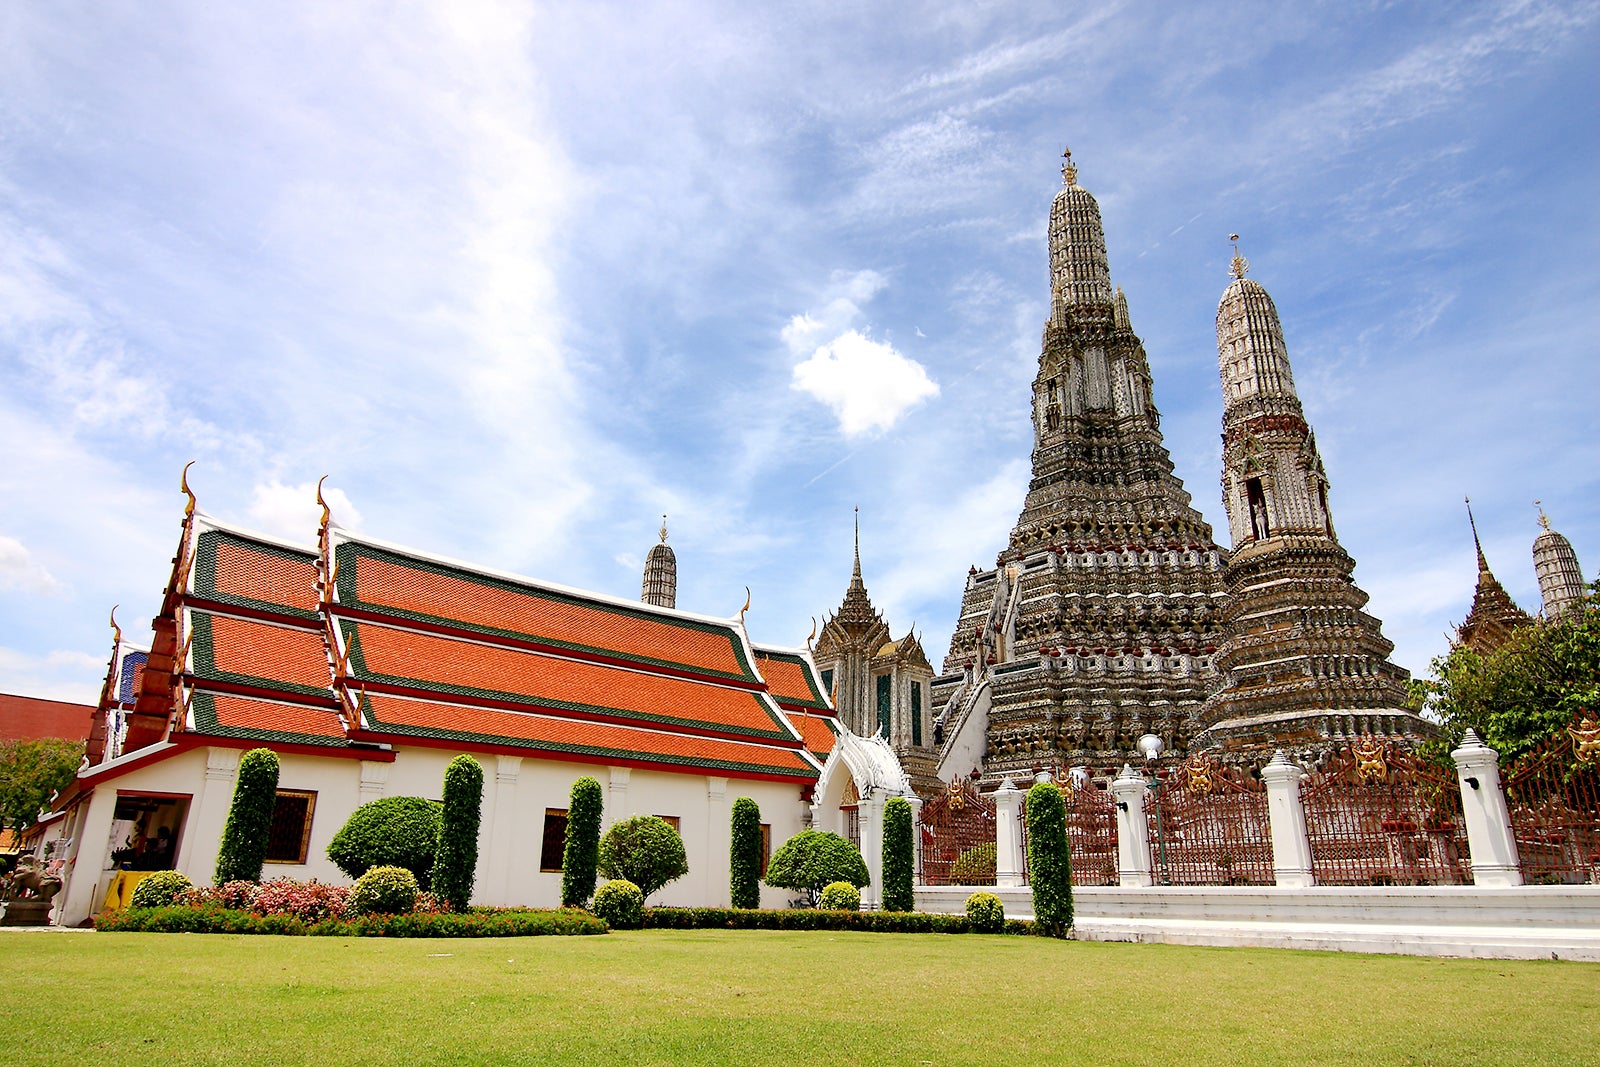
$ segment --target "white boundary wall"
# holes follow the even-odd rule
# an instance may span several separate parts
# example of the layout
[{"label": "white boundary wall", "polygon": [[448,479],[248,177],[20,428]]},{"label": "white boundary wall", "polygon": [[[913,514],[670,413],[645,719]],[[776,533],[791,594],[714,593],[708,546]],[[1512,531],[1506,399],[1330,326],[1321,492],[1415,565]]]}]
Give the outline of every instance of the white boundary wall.
[{"label": "white boundary wall", "polygon": [[[1600,885],[1491,887],[1465,886],[1409,887],[1078,887],[1073,890],[1076,938],[1086,940],[1315,949],[1434,956],[1529,959],[1542,958],[1600,961]],[[1027,888],[922,887],[915,892],[918,910],[949,914],[963,913],[966,896],[979,890],[998,894],[1009,918],[1032,918],[1031,890]]]}]

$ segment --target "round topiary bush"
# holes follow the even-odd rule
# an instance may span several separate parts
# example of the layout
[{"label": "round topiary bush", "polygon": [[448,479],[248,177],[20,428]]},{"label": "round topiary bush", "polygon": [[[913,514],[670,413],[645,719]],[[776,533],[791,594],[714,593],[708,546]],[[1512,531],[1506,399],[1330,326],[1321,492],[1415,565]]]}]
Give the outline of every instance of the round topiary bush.
[{"label": "round topiary bush", "polygon": [[966,899],[965,908],[970,928],[973,932],[984,933],[999,933],[1004,931],[1005,919],[1003,903],[995,894],[984,892],[975,892]]},{"label": "round topiary bush", "polygon": [[769,863],[765,881],[772,886],[804,891],[813,904],[817,903],[823,888],[834,881],[847,881],[858,887],[866,886],[871,881],[864,861],[856,845],[833,833],[808,829],[798,833],[777,850]]},{"label": "round topiary bush", "polygon": [[638,886],[625,879],[614,879],[605,883],[595,892],[592,910],[593,914],[607,922],[613,929],[642,929],[644,895]]},{"label": "round topiary bush", "polygon": [[836,881],[825,886],[821,893],[818,906],[821,910],[842,911],[858,911],[861,903],[860,893],[857,887],[846,881]]},{"label": "round topiary bush", "polygon": [[645,898],[688,872],[686,854],[682,839],[673,827],[657,816],[637,815],[614,824],[605,833],[598,850],[598,871],[607,878],[631,881]]},{"label": "round topiary bush", "polygon": [[187,876],[175,870],[153,872],[138,882],[130,900],[131,907],[146,908],[165,907],[173,904],[177,897],[193,887],[193,883]]},{"label": "round topiary bush", "polygon": [[365,804],[355,810],[345,824],[334,836],[327,849],[328,858],[349,878],[358,879],[371,868],[385,866],[403,867],[411,872],[420,888],[429,889],[439,838],[442,805],[419,797],[386,797]]},{"label": "round topiary bush", "polygon": [[374,914],[407,914],[415,909],[419,892],[418,882],[410,869],[394,866],[382,866],[369,869],[358,880],[348,899],[346,911],[355,915]]}]

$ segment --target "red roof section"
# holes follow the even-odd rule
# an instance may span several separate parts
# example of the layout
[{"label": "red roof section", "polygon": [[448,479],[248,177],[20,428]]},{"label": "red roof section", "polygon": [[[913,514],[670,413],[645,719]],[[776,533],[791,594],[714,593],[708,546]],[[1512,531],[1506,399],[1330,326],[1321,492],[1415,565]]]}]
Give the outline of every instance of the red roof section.
[{"label": "red roof section", "polygon": [[197,538],[195,567],[192,585],[193,595],[218,603],[262,610],[287,609],[277,612],[292,618],[314,620],[319,606],[316,589],[317,567],[315,555],[217,530],[204,530]]},{"label": "red roof section", "polygon": [[832,713],[832,709],[815,681],[805,660],[798,655],[757,648],[755,652],[759,668],[774,698],[785,708],[805,708]]},{"label": "red roof section", "polygon": [[0,740],[28,740],[52,737],[83,741],[88,737],[96,708],[90,705],[0,693]]},{"label": "red roof section", "polygon": [[757,679],[731,626],[668,616],[454,569],[355,542],[345,542],[337,547],[340,605],[384,609],[424,619],[454,622],[473,629],[571,649],[633,659],[645,664],[681,667],[699,673],[754,683]]},{"label": "red roof section", "polygon": [[363,699],[363,709],[376,731],[457,739],[468,738],[578,756],[590,755],[601,761],[618,758],[692,766],[703,769],[789,777],[810,782],[818,773],[797,750],[674,733],[615,724],[567,719],[544,714],[509,711],[370,694]]},{"label": "red roof section", "polygon": [[191,647],[195,676],[209,680],[256,682],[267,688],[303,690],[330,695],[331,675],[323,633],[207,612],[191,611],[188,620],[195,636]]},{"label": "red roof section", "polygon": [[296,703],[272,701],[234,695],[203,692],[196,694],[194,706],[196,733],[235,737],[249,737],[303,743],[345,745],[346,737],[341,720],[336,710]]},{"label": "red roof section", "polygon": [[617,715],[692,729],[725,731],[762,739],[794,740],[761,696],[755,692],[373,624],[343,620],[354,680],[400,685],[428,692],[511,701],[562,710]]},{"label": "red roof section", "polygon": [[800,712],[786,712],[787,717],[801,735],[806,749],[820,760],[825,760],[836,744],[837,729],[832,718]]}]

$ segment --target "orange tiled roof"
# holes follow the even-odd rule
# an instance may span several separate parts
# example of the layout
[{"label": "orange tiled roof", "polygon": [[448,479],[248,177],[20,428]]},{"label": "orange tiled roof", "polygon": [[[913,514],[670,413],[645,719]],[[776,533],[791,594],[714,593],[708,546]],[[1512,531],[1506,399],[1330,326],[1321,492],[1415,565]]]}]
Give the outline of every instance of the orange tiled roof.
[{"label": "orange tiled roof", "polygon": [[507,745],[595,758],[601,760],[620,758],[730,772],[774,775],[812,782],[818,773],[798,750],[664,732],[647,728],[569,719],[545,714],[499,710],[367,693],[362,702],[364,714],[378,732]]},{"label": "orange tiled roof", "polygon": [[337,545],[339,605],[370,608],[420,620],[456,624],[467,629],[576,651],[634,660],[641,663],[687,669],[697,673],[751,683],[758,681],[732,625],[668,616],[444,566],[357,542]]},{"label": "orange tiled roof", "polygon": [[199,611],[188,611],[188,625],[194,637],[191,647],[194,677],[200,681],[224,682],[309,696],[331,697],[331,677],[322,632]]},{"label": "orange tiled roof", "polygon": [[832,710],[805,660],[799,655],[758,648],[755,652],[758,665],[774,698],[785,708],[800,707],[828,712]]},{"label": "orange tiled roof", "polygon": [[271,701],[240,696],[199,691],[194,694],[192,706],[197,734],[294,743],[343,746],[348,743],[339,714],[334,709],[297,703]]},{"label": "orange tiled roof", "polygon": [[802,737],[806,749],[823,762],[835,746],[838,729],[834,718],[799,712],[786,712],[786,716]]},{"label": "orange tiled roof", "polygon": [[229,532],[204,529],[197,538],[192,592],[198,597],[222,604],[248,608],[306,621],[316,621],[318,600],[314,585],[317,576],[315,555],[255,540]]},{"label": "orange tiled roof", "polygon": [[763,739],[794,740],[770,706],[756,692],[395,628],[368,622],[341,620],[354,679],[400,686],[430,694],[439,693],[514,702],[544,708],[637,719],[695,730],[713,730]]}]

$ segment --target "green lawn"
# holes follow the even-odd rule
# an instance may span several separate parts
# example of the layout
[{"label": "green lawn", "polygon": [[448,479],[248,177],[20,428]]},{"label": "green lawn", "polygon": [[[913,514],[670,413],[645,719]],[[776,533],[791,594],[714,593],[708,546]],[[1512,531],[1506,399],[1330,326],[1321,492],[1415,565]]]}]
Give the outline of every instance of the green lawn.
[{"label": "green lawn", "polygon": [[3,1004],[8,1064],[596,1064],[911,1064],[1151,1064],[1191,1066],[1251,1064],[1593,1064],[1600,1061],[1600,964],[1442,960],[1350,954],[1061,942],[1029,937],[652,930],[603,936],[473,940],[348,939],[265,936],[33,933],[0,931],[0,963],[13,977]]}]

